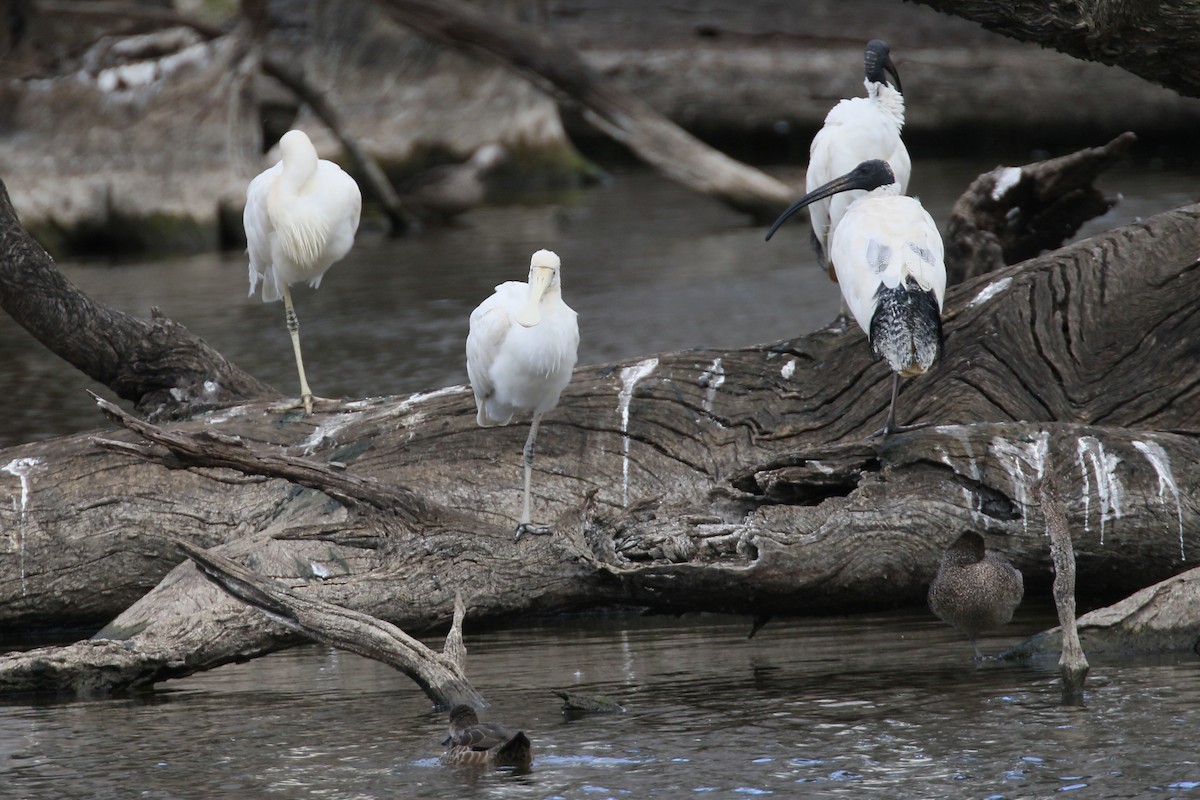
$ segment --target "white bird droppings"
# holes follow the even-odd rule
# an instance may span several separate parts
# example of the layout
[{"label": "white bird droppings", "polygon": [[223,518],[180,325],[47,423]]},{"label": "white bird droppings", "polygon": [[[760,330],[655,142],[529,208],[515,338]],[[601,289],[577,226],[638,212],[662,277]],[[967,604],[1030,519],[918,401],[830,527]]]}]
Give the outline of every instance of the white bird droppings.
[{"label": "white bird droppings", "polygon": [[991,449],[1008,475],[1012,488],[1014,500],[1021,506],[1023,529],[1027,532],[1028,526],[1029,488],[1043,477],[1048,448],[1049,433],[1043,430],[1034,441],[1024,443],[996,437],[991,440]]},{"label": "white bird droppings", "polygon": [[[25,543],[26,514],[31,490],[31,479],[33,474],[41,469],[42,463],[38,458],[19,458],[11,461],[1,469],[6,472],[19,478],[21,486],[19,513],[15,544],[18,551],[18,562],[21,584],[22,596],[26,595]],[[14,498],[14,507],[16,507],[16,498]]]},{"label": "white bird droppings", "polygon": [[796,365],[796,359],[791,359],[781,368],[781,376],[786,380],[790,380],[795,373]]},{"label": "white bird droppings", "polygon": [[984,303],[1006,289],[1012,283],[1012,277],[1007,277],[998,281],[990,283],[985,287],[969,302],[967,307],[970,308]]},{"label": "white bird droppings", "polygon": [[1104,545],[1105,523],[1110,519],[1118,519],[1121,515],[1121,503],[1123,488],[1116,474],[1116,467],[1121,462],[1117,456],[1106,453],[1102,444],[1096,437],[1084,436],[1077,441],[1077,455],[1084,485],[1084,502],[1085,532],[1090,532],[1090,507],[1091,481],[1089,477],[1089,467],[1095,479],[1100,530],[1100,544]]},{"label": "white bird droppings", "polygon": [[1020,180],[1022,176],[1022,171],[1020,167],[1007,167],[1001,171],[996,180],[991,195],[993,201],[1000,201]]},{"label": "white bird droppings", "polygon": [[318,448],[328,441],[330,444],[336,443],[335,435],[355,418],[355,414],[340,414],[326,424],[316,426],[308,438],[300,445],[304,456],[312,455]]},{"label": "white bird droppings", "polygon": [[624,507],[628,507],[629,445],[628,429],[632,396],[636,384],[655,370],[658,364],[658,358],[649,358],[621,370],[620,375],[622,386],[618,396],[618,412],[621,422],[623,460],[622,475],[623,480],[622,497],[622,503]]},{"label": "white bird droppings", "polygon": [[1159,481],[1159,498],[1165,505],[1166,501],[1165,495],[1166,491],[1170,491],[1173,497],[1177,514],[1180,558],[1185,561],[1184,536],[1180,493],[1172,472],[1169,456],[1161,445],[1155,442],[1146,442],[1134,440],[1132,445],[1140,451],[1155,470]]},{"label": "white bird droppings", "polygon": [[713,404],[717,390],[725,382],[725,373],[721,364],[721,358],[717,357],[713,362],[700,376],[699,385],[706,388],[706,394],[703,407],[706,413],[711,414],[713,409]]},{"label": "white bird droppings", "polygon": [[402,401],[399,405],[399,410],[406,410],[410,408],[414,405],[434,398],[456,393],[461,392],[468,391],[468,387],[460,384],[444,387],[433,391],[414,393]]}]

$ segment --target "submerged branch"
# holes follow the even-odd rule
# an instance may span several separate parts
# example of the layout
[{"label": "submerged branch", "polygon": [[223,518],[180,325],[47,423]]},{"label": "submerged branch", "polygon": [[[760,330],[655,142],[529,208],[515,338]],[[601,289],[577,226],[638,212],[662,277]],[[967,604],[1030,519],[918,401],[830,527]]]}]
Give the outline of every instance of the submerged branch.
[{"label": "submerged branch", "polygon": [[[176,540],[175,544],[188,555],[206,577],[231,595],[285,624],[320,642],[388,664],[412,678],[436,705],[447,708],[460,704],[482,707],[488,704],[464,675],[465,649],[454,656],[437,653],[393,625],[363,613],[295,594],[277,582],[246,569],[235,562],[182,540]],[[461,645],[462,603],[459,599],[451,632],[447,637],[447,647],[453,639]]]}]

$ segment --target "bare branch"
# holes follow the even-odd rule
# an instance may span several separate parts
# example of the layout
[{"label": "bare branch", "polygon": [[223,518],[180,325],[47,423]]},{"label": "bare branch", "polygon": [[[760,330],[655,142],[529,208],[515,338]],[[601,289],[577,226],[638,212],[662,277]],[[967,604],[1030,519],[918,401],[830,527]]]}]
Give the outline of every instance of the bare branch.
[{"label": "bare branch", "polygon": [[[433,651],[395,626],[370,616],[328,603],[299,596],[277,582],[250,571],[233,561],[182,540],[174,543],[190,557],[205,576],[233,596],[261,610],[273,619],[296,629],[316,640],[390,665],[412,678],[435,704],[448,708],[463,702],[476,707],[487,706],[486,702],[465,676],[462,661]],[[461,616],[456,615],[456,624],[452,631],[461,643]]]}]

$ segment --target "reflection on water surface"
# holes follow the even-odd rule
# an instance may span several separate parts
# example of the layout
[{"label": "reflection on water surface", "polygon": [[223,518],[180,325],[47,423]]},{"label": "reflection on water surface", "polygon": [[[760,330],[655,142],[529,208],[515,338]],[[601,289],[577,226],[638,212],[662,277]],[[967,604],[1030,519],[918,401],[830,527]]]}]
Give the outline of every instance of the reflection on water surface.
[{"label": "reflection on water surface", "polygon": [[[1200,672],[1195,657],[1094,663],[1084,708],[1061,707],[1055,660],[1031,664],[973,663],[969,644],[926,613],[909,613],[847,618],[773,621],[748,641],[749,619],[711,616],[676,618],[572,617],[531,624],[527,629],[467,633],[469,676],[494,705],[484,716],[523,727],[535,743],[535,769],[522,776],[446,768],[436,762],[446,721],[408,679],[383,665],[313,644],[165,684],[158,691],[126,699],[0,708],[0,777],[16,797],[194,797],[401,798],[516,797],[540,798],[745,797],[1046,797],[1078,787],[1086,797],[1177,797],[1200,784],[1194,737],[1200,721]],[[612,696],[627,705],[627,713],[564,719],[550,687]],[[982,642],[990,653],[1054,622],[1050,608],[1025,607],[1004,634]]]}]

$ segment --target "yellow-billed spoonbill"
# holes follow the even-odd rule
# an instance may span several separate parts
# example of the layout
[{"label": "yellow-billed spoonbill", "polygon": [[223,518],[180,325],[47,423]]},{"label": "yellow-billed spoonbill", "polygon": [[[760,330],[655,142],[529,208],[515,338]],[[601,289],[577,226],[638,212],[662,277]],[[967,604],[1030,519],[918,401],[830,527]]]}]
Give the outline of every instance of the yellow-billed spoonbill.
[{"label": "yellow-billed spoonbill", "polygon": [[560,257],[547,249],[533,253],[527,282],[509,281],[497,286],[494,293],[472,312],[466,346],[467,370],[477,406],[477,423],[483,427],[507,425],[517,412],[532,412],[532,421],[523,452],[524,476],[524,493],[517,533],[549,533],[548,529],[530,524],[530,485],[535,442],[541,417],[556,406],[576,364],[579,339],[577,315],[561,298]]},{"label": "yellow-billed spoonbill", "polygon": [[765,238],[769,239],[785,220],[800,209],[820,199],[851,190],[867,191],[848,207],[831,239],[830,252],[843,298],[861,329],[868,335],[874,353],[886,359],[894,374],[891,401],[882,435],[896,430],[895,409],[900,376],[909,377],[925,373],[941,355],[943,344],[941,317],[946,281],[943,243],[935,223],[917,199],[901,195],[889,163],[878,159],[861,162],[854,170],[801,197],[776,220]]},{"label": "yellow-billed spoonbill", "polygon": [[[905,107],[899,76],[891,59],[888,44],[874,38],[867,44],[864,55],[864,80],[867,96],[840,100],[827,114],[823,126],[811,143],[805,190],[811,192],[851,170],[864,160],[881,159],[889,162],[901,194],[906,194],[911,172],[911,160],[900,135],[905,121]],[[829,253],[834,232],[851,203],[863,195],[859,191],[850,191],[814,202],[808,207],[812,229],[810,239],[820,265],[826,269],[830,279],[837,281],[835,264]],[[843,318],[847,316],[848,309],[843,300],[841,312]],[[889,73],[894,80],[894,89],[887,79]]]},{"label": "yellow-billed spoonbill", "polygon": [[937,574],[930,586],[927,598],[929,607],[936,616],[967,635],[974,648],[976,659],[982,658],[976,639],[978,633],[998,628],[1008,623],[1023,597],[1023,574],[999,554],[986,550],[984,538],[979,534],[967,530],[943,554]]},{"label": "yellow-billed spoonbill", "polygon": [[313,396],[306,379],[299,340],[299,327],[289,289],[290,285],[303,281],[316,288],[331,265],[344,257],[351,248],[360,218],[362,201],[359,188],[353,179],[334,163],[319,158],[306,133],[292,129],[279,140],[281,160],[254,178],[249,184],[243,220],[248,242],[250,295],[262,281],[262,301],[271,302],[283,298],[300,381],[301,397],[306,413],[312,414]]}]

